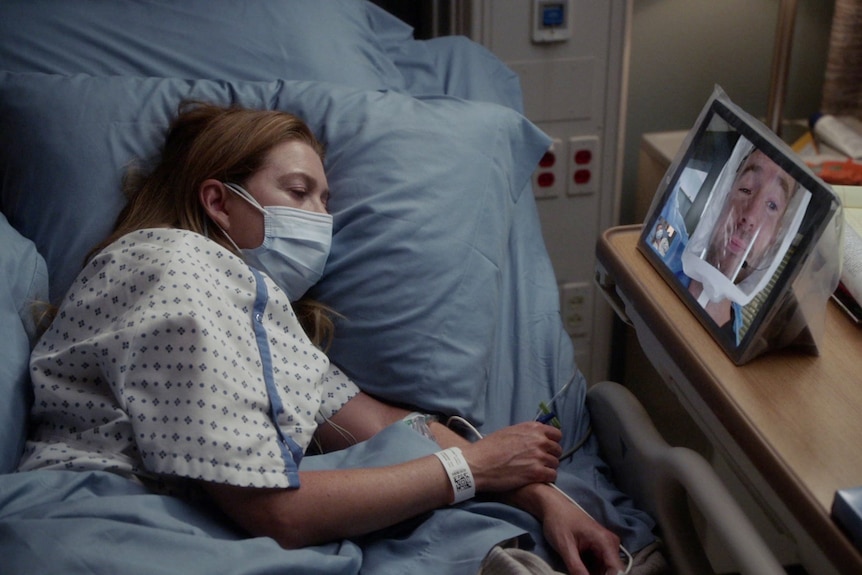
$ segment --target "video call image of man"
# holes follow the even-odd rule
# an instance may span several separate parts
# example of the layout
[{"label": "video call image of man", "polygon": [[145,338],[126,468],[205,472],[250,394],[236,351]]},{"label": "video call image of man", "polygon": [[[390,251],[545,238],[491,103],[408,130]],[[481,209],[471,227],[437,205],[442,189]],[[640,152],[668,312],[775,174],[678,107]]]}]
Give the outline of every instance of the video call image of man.
[{"label": "video call image of man", "polygon": [[[797,181],[764,153],[744,138],[740,138],[722,172],[716,181],[701,218],[684,246],[678,246],[671,256],[681,258],[672,268],[683,285],[704,309],[717,326],[725,330],[736,344],[740,342],[744,328],[743,308],[766,286],[781,262],[800,223],[810,194],[806,191],[800,194]],[[673,200],[666,206],[671,216],[678,206]]]}]

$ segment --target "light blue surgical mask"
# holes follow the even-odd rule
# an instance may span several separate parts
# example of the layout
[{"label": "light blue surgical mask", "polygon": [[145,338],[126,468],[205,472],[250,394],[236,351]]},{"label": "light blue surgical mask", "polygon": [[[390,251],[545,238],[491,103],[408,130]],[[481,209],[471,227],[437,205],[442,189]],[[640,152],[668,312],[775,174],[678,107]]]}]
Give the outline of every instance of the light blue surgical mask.
[{"label": "light blue surgical mask", "polygon": [[251,249],[239,249],[246,263],[268,274],[287,294],[290,301],[298,301],[321,277],[331,248],[332,230],[332,215],[283,206],[262,206],[241,186],[231,183],[223,183],[227,188],[233,191],[264,214],[264,241],[259,247]]}]

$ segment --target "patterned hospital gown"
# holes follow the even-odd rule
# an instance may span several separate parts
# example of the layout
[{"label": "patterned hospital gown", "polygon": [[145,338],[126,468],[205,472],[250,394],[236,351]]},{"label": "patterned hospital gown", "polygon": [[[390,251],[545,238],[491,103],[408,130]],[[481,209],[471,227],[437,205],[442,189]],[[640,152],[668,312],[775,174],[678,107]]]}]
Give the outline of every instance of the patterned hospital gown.
[{"label": "patterned hospital gown", "polygon": [[297,468],[318,424],[341,408],[359,390],[309,341],[299,324],[286,295],[271,280],[213,242],[196,233],[169,228],[135,231],[116,241],[87,264],[70,289],[54,321],[31,355],[31,372],[35,398],[32,414],[34,428],[19,469],[102,469],[170,486],[179,477],[258,487],[296,487],[299,483]]}]

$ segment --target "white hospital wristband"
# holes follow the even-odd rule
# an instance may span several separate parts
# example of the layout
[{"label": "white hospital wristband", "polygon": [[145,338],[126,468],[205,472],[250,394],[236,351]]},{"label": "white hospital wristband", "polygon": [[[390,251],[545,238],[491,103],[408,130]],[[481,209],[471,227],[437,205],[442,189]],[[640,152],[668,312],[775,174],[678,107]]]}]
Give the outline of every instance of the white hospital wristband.
[{"label": "white hospital wristband", "polygon": [[454,492],[454,498],[453,505],[475,497],[475,482],[469,466],[459,447],[452,447],[433,454],[439,459],[447,473]]}]

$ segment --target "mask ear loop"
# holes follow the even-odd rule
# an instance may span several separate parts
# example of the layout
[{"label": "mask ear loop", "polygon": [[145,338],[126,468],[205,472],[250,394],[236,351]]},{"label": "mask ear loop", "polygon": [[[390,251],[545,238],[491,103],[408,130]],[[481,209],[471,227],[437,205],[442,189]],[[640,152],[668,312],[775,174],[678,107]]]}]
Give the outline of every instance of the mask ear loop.
[{"label": "mask ear loop", "polygon": [[231,244],[238,254],[242,254],[242,251],[227,232],[217,223],[208,216],[204,220],[204,236],[208,239],[212,240],[209,231],[209,222],[211,221],[214,226],[220,231],[230,244]]},{"label": "mask ear loop", "polygon": [[267,210],[257,202],[251,194],[243,187],[238,184],[223,182],[223,185],[238,195],[243,199],[262,213],[266,214]]},{"label": "mask ear loop", "polygon": [[[237,254],[242,254],[242,251],[232,238],[217,222],[207,215],[204,219],[204,237],[211,239],[209,232],[209,222],[211,222],[222,234],[235,250]],[[265,211],[250,195],[244,188],[236,184],[223,182],[223,185],[237,194],[248,202],[253,206],[265,213]]]},{"label": "mask ear loop", "polygon": [[237,254],[242,254],[242,251],[229,234],[222,228],[217,223],[213,222],[216,227],[220,230],[227,240],[233,247],[236,250]]}]

